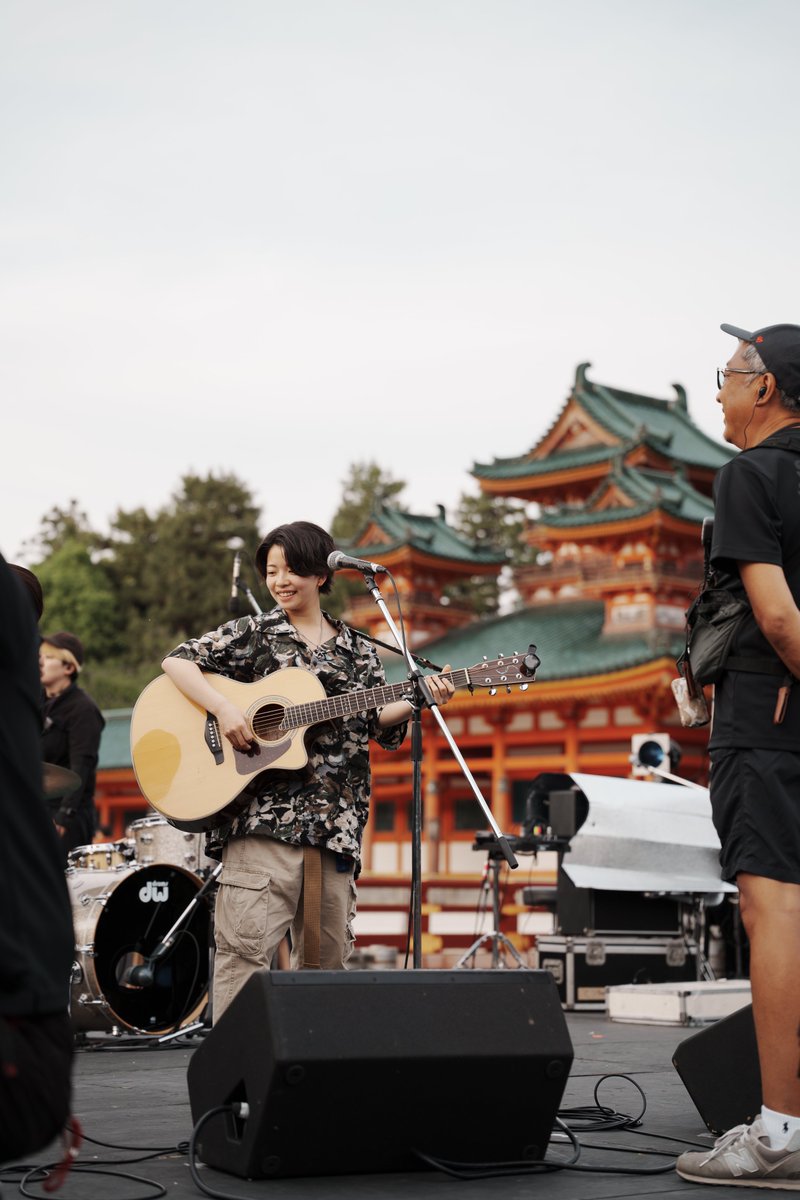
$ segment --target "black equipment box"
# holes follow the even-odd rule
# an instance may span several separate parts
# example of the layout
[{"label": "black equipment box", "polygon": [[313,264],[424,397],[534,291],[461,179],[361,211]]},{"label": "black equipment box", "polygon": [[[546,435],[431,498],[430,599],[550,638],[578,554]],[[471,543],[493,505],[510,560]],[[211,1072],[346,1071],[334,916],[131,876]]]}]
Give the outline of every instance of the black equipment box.
[{"label": "black equipment box", "polygon": [[598,935],[586,937],[555,936],[537,937],[538,968],[552,972],[562,1005],[566,1010],[585,1011],[604,1011],[606,1007],[606,988],[611,986],[693,980],[697,978],[697,962],[696,947],[679,936],[655,935]]},{"label": "black equipment box", "polygon": [[652,896],[638,892],[590,889],[576,887],[560,866],[557,883],[557,924],[559,932],[566,935],[577,936],[602,932],[607,933],[671,934],[675,937],[681,937],[681,904],[674,896],[657,894]]}]

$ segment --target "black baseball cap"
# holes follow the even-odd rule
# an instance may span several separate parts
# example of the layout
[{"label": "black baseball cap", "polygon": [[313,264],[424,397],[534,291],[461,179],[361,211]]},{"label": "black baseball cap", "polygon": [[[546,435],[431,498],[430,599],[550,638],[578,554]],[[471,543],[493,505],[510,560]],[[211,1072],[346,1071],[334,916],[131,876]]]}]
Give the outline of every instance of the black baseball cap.
[{"label": "black baseball cap", "polygon": [[780,324],[767,327],[751,332],[728,324],[723,324],[719,327],[725,332],[755,346],[768,371],[774,375],[780,388],[791,398],[800,398],[800,326],[792,324]]},{"label": "black baseball cap", "polygon": [[47,645],[60,651],[67,656],[64,661],[70,661],[75,666],[76,671],[80,671],[84,662],[84,648],[82,643],[76,635],[67,631],[60,631],[49,635],[43,635],[41,639],[42,645]]}]

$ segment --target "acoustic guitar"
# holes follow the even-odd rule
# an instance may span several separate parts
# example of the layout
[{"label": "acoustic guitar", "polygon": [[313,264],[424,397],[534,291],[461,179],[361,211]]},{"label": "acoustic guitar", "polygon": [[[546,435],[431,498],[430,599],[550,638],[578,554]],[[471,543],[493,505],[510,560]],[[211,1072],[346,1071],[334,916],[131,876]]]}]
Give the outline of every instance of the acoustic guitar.
[{"label": "acoustic guitar", "polygon": [[[250,800],[240,794],[264,770],[298,770],[308,762],[306,736],[313,727],[325,721],[378,708],[413,695],[410,681],[328,697],[317,676],[302,668],[292,667],[278,670],[253,683],[240,683],[216,674],[204,673],[207,682],[246,714],[255,741],[248,751],[238,751],[222,736],[215,717],[187,697],[163,674],[145,688],[134,707],[131,722],[131,755],[138,785],[149,803],[179,829],[197,831],[213,828],[236,815]],[[500,686],[526,688],[534,679],[539,662],[534,645],[525,654],[499,658],[447,673],[456,688],[488,688],[493,694]]]}]

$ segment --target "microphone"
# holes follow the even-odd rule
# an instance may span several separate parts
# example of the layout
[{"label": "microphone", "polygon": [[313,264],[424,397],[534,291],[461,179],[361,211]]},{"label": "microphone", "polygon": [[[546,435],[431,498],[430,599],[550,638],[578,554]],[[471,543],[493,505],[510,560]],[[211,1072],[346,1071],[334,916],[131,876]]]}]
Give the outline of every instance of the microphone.
[{"label": "microphone", "polygon": [[341,551],[334,551],[328,556],[327,565],[332,572],[339,569],[353,569],[369,574],[388,573],[388,569],[380,564],[349,556]]},{"label": "microphone", "polygon": [[120,980],[120,986],[128,988],[140,988],[153,987],[155,980],[155,973],[157,964],[168,952],[172,947],[175,938],[168,935],[164,940],[156,946],[152,953],[140,963],[130,966],[124,971]]},{"label": "microphone", "polygon": [[238,549],[234,555],[232,571],[231,592],[228,607],[230,613],[236,615],[239,613],[239,598],[238,598],[241,567],[241,554]]}]

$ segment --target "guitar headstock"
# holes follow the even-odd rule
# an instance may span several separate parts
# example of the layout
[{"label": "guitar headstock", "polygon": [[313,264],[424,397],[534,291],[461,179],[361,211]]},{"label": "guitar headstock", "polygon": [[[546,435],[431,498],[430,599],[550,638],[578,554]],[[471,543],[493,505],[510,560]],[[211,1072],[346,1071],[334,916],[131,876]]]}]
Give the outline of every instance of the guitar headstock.
[{"label": "guitar headstock", "polygon": [[540,660],[534,644],[530,644],[525,655],[517,652],[509,656],[501,656],[492,660],[486,658],[480,663],[468,669],[469,687],[490,688],[490,694],[495,695],[499,687],[505,687],[510,694],[512,686],[519,686],[521,691],[525,691],[531,682],[535,681],[537,671],[540,665]]}]

